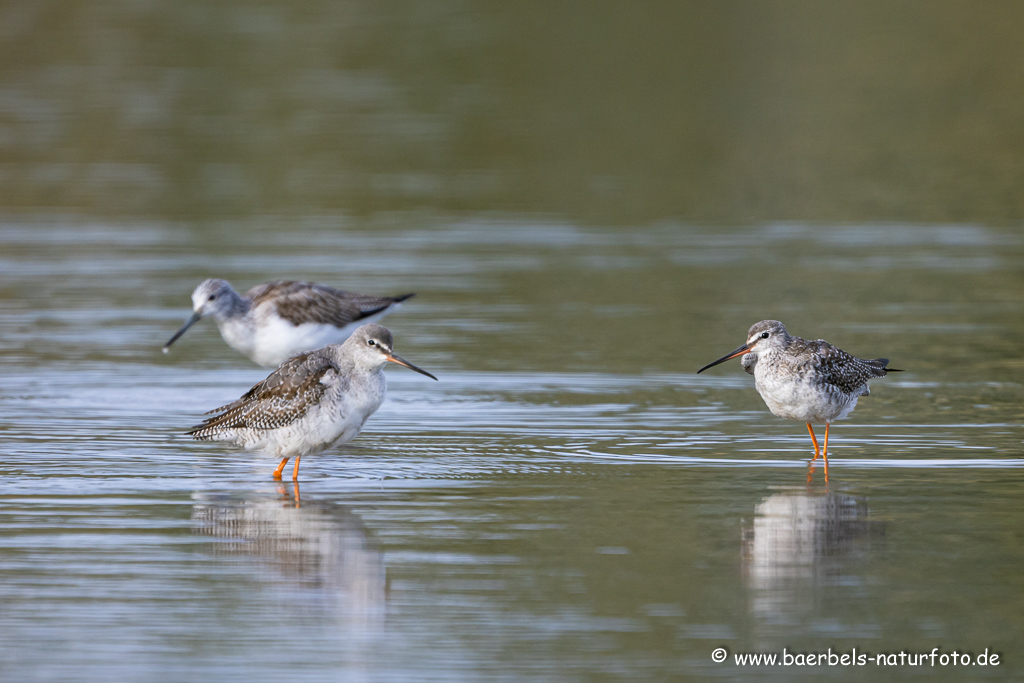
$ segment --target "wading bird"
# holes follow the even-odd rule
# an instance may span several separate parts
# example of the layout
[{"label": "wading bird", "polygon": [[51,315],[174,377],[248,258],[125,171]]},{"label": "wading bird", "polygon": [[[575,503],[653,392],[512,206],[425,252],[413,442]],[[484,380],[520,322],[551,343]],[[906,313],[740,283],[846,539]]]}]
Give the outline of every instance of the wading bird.
[{"label": "wading bird", "polygon": [[408,294],[392,297],[378,297],[333,289],[316,283],[288,281],[273,282],[259,285],[240,295],[226,280],[209,278],[198,285],[192,295],[194,313],[163,347],[164,354],[192,326],[205,316],[213,317],[222,337],[227,344],[261,366],[276,367],[292,356],[331,344],[341,344],[359,326],[378,321],[415,294]]},{"label": "wading bird", "polygon": [[342,344],[329,346],[293,357],[235,401],[208,412],[216,414],[187,432],[197,440],[228,441],[248,451],[264,453],[282,458],[273,475],[278,480],[289,459],[295,458],[293,480],[297,480],[300,460],[303,455],[321,452],[333,445],[350,441],[360,432],[366,421],[382,404],[387,389],[383,368],[390,361],[436,380],[435,376],[393,354],[392,333],[381,325],[369,324],[359,328]]},{"label": "wading bird", "polygon": [[[748,331],[747,342],[725,356],[701,368],[698,373],[742,354],[741,362],[744,369],[755,377],[755,387],[772,413],[780,417],[806,422],[816,453],[809,466],[821,455],[824,460],[825,481],[829,482],[827,453],[830,422],[847,417],[855,407],[859,397],[869,394],[868,383],[870,379],[884,377],[887,373],[901,371],[887,367],[889,359],[859,359],[823,340],[810,341],[790,335],[782,323],[774,320],[764,320],[753,325]],[[825,422],[824,446],[820,450],[812,425]]]}]

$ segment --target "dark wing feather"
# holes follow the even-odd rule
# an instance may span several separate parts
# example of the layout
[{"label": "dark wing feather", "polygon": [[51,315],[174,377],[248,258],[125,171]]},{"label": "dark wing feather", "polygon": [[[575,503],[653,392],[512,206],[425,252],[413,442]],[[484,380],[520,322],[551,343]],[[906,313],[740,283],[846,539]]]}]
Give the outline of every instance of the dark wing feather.
[{"label": "dark wing feather", "polygon": [[870,379],[884,377],[887,373],[886,366],[889,359],[860,359],[822,340],[805,343],[816,348],[816,372],[825,383],[836,387],[845,393],[849,394],[865,387]]},{"label": "dark wing feather", "polygon": [[256,286],[246,294],[254,308],[263,305],[273,306],[280,317],[296,325],[307,323],[331,324],[340,327],[380,312],[397,303],[410,298],[414,294],[407,294],[394,297],[378,297],[339,290],[309,282],[282,281]]},{"label": "dark wing feather", "polygon": [[874,359],[864,360],[864,362],[874,365],[883,369],[888,373],[891,372],[902,372],[905,370],[888,367],[889,359],[885,358],[880,358],[878,359]]},{"label": "dark wing feather", "polygon": [[285,426],[300,418],[321,399],[327,388],[322,380],[331,373],[340,374],[339,369],[328,355],[312,352],[296,356],[288,360],[264,380],[254,386],[239,399],[215,410],[217,414],[207,419],[187,432],[195,438],[202,439],[214,433],[227,429],[272,429]]}]

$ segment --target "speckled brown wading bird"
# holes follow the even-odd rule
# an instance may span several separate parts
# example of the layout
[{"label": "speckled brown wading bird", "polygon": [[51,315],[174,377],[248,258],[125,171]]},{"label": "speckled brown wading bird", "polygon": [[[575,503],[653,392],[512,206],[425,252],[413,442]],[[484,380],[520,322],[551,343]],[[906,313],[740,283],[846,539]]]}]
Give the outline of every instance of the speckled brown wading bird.
[{"label": "speckled brown wading bird", "polygon": [[[828,461],[827,454],[830,422],[846,417],[855,407],[859,397],[869,394],[868,381],[899,370],[887,367],[889,359],[859,359],[823,340],[810,341],[790,335],[782,323],[774,320],[764,320],[753,325],[748,331],[747,342],[725,356],[701,368],[698,373],[742,354],[741,363],[744,369],[755,377],[755,387],[773,414],[781,417],[805,422],[814,444],[815,455],[810,462],[808,477],[810,481],[814,461],[821,455],[824,460],[825,481],[828,482]],[[812,426],[813,421],[826,424],[824,445],[820,450]]]},{"label": "speckled brown wading bird", "polygon": [[212,316],[226,343],[258,364],[267,367],[276,367],[293,355],[317,349],[329,344],[340,344],[359,326],[378,321],[415,294],[407,294],[391,297],[378,297],[333,289],[316,283],[288,281],[271,282],[251,288],[243,297],[226,280],[209,278],[198,285],[192,295],[194,313],[163,347],[165,353],[186,331],[203,317]]},{"label": "speckled brown wading bird", "polygon": [[295,458],[293,480],[297,480],[301,456],[323,451],[334,444],[348,442],[360,432],[366,421],[382,404],[387,389],[383,368],[390,361],[437,380],[435,376],[394,355],[391,332],[380,325],[370,324],[359,328],[342,344],[329,346],[290,358],[266,378],[237,400],[208,412],[217,414],[187,432],[197,440],[229,441],[248,451],[266,453],[283,459],[274,472],[274,478],[279,479],[289,459]]}]

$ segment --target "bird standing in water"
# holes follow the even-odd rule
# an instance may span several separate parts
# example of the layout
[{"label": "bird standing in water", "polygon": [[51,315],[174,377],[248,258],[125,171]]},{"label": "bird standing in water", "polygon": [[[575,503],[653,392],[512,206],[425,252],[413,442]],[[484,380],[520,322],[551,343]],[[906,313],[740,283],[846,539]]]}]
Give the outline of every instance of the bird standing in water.
[{"label": "bird standing in water", "polygon": [[205,316],[212,316],[226,343],[258,364],[267,367],[276,367],[292,356],[331,344],[341,344],[359,326],[380,320],[413,294],[390,297],[379,297],[333,289],[316,283],[288,281],[271,282],[257,286],[240,295],[226,280],[208,279],[198,285],[192,295],[194,313],[163,347],[164,354],[192,326]]},{"label": "bird standing in water", "polygon": [[329,346],[290,358],[269,376],[237,400],[209,412],[217,414],[187,432],[197,440],[229,441],[248,451],[265,453],[283,458],[273,474],[278,480],[289,459],[295,458],[292,480],[296,480],[302,455],[320,452],[335,444],[350,441],[360,432],[366,421],[382,404],[387,389],[383,368],[390,361],[437,380],[435,376],[394,355],[391,331],[379,325],[369,324],[359,328],[342,344]]},{"label": "bird standing in water", "polygon": [[[830,422],[846,417],[855,407],[859,397],[869,394],[868,383],[870,379],[886,376],[888,372],[901,371],[887,367],[889,359],[859,359],[823,340],[810,341],[790,335],[782,323],[774,320],[764,320],[753,325],[748,331],[747,342],[730,353],[698,370],[698,374],[709,368],[741,355],[742,367],[755,377],[755,387],[773,414],[781,417],[805,422],[814,444],[815,454],[810,463],[810,468],[820,455],[824,460],[825,481],[829,482],[827,453]],[[824,446],[820,449],[812,426],[814,422],[825,423]]]}]

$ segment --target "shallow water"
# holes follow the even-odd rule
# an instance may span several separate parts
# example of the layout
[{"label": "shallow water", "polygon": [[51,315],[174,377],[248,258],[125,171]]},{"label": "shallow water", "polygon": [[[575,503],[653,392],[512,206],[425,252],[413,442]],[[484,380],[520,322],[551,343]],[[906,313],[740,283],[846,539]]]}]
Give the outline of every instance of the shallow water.
[{"label": "shallow water", "polygon": [[[1017,278],[1021,240],[996,230],[963,230],[975,242],[941,245],[914,227],[895,227],[915,263],[900,300],[772,306],[766,291],[706,312],[694,296],[654,294],[635,303],[630,292],[731,287],[732,275],[776,259],[815,286],[827,287],[836,267],[816,265],[837,238],[856,243],[859,229],[781,231],[774,226],[710,233],[682,227],[626,233],[564,228],[566,235],[524,222],[511,233],[440,226],[394,233],[385,253],[366,235],[310,229],[275,244],[273,228],[247,235],[226,260],[204,255],[186,231],[173,225],[90,227],[62,225],[3,230],[8,259],[2,391],[4,489],[0,504],[0,572],[4,587],[2,668],[18,679],[195,678],[266,680],[292,674],[310,678],[424,679],[753,676],[756,670],[713,664],[710,651],[919,651],[991,648],[1014,668],[1023,607],[1019,497],[1024,478],[1019,360],[1004,342],[1021,334],[1021,302],[907,304],[940,288],[987,293],[982,281]],[[158,349],[188,314],[188,293],[203,275],[215,273],[247,286],[260,266],[334,283],[336,266],[366,291],[418,290],[418,295],[388,319],[400,353],[440,376],[438,384],[399,369],[389,372],[390,396],[355,443],[303,461],[300,489],[269,480],[274,461],[183,437],[183,429],[266,375],[222,344],[213,325],[204,321],[164,356]],[[826,336],[862,355],[887,355],[907,372],[876,381],[851,418],[834,426],[831,486],[804,482],[810,447],[803,426],[770,416],[736,362],[697,377],[693,370],[739,343],[758,311],[778,312],[796,333]],[[854,263],[859,288],[893,274]],[[675,265],[680,250],[696,261],[729,253],[716,268]],[[756,672],[787,681],[793,668]],[[851,246],[844,258],[869,259]],[[334,248],[339,265],[321,256]]]},{"label": "shallow water", "polygon": [[[470,2],[135,3],[6,3],[0,11],[0,679],[5,681],[216,680],[343,680],[868,679],[1009,680],[1024,677],[1024,548],[1019,501],[1024,490],[1024,261],[1019,26],[1017,6],[757,3],[591,4],[586,14],[560,3],[489,5]],[[241,289],[275,278],[301,278],[374,294],[418,293],[387,320],[399,353],[441,380],[390,367],[388,399],[355,442],[303,460],[300,486],[271,481],[274,460],[188,439],[184,430],[267,375],[224,345],[209,320],[194,327],[164,356],[159,349],[188,316],[190,291],[206,276],[226,277]],[[805,478],[812,448],[803,425],[772,417],[736,361],[697,375],[694,370],[741,344],[751,323],[767,318],[906,371],[880,380],[831,434],[830,484]],[[932,653],[999,653],[998,667],[738,667],[730,655],[752,652]]]}]

